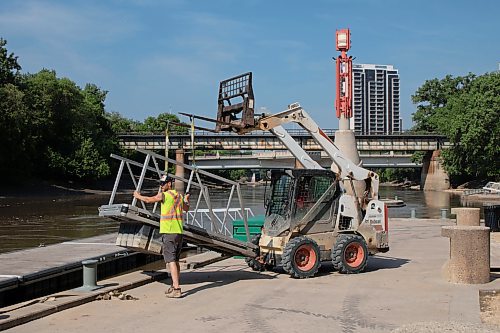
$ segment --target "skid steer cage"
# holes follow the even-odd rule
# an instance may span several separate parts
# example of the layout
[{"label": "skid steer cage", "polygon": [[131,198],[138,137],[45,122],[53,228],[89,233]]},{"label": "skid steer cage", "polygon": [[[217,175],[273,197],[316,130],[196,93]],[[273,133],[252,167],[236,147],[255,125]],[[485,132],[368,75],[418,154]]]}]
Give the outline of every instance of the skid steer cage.
[{"label": "skid steer cage", "polygon": [[252,72],[246,73],[220,82],[218,100],[218,109],[216,131],[233,131],[253,127],[255,123],[254,118],[254,97],[252,85]]}]

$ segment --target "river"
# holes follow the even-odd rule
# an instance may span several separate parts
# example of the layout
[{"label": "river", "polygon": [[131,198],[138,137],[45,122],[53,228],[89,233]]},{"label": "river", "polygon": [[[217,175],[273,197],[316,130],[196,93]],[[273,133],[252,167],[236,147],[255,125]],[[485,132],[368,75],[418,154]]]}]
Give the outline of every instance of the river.
[{"label": "river", "polygon": [[[73,195],[14,197],[0,197],[0,253],[41,246],[100,235],[118,231],[118,223],[98,216],[98,207],[108,203],[109,195],[93,194],[91,195]],[[442,208],[461,207],[460,196],[445,192],[427,192],[401,189],[392,187],[380,187],[380,198],[392,198],[396,196],[406,203],[405,207],[388,209],[390,217],[410,217],[410,209],[415,208],[417,218],[440,218]],[[256,215],[264,213],[263,203],[264,193],[264,186],[250,187],[242,186],[242,194],[246,207],[250,207]],[[224,199],[228,196],[227,192],[221,190],[211,191],[211,200],[214,207],[225,207]],[[131,202],[131,194],[118,196],[114,202],[125,203]],[[480,207],[481,203],[474,206]]]}]

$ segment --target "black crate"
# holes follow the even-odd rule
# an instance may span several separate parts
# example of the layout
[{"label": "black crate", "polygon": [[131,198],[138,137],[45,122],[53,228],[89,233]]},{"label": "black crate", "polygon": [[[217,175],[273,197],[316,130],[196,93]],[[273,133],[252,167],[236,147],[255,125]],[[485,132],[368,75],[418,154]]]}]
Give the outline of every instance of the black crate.
[{"label": "black crate", "polygon": [[487,227],[489,227],[492,232],[496,232],[500,231],[500,205],[484,205],[483,207],[484,211],[485,225]]}]

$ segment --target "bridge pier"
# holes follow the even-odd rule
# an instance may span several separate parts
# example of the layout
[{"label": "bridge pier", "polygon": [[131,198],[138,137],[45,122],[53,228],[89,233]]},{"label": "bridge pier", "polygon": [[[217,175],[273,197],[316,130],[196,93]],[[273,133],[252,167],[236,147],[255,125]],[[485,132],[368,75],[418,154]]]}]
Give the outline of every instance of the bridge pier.
[{"label": "bridge pier", "polygon": [[[178,149],[175,151],[176,155],[176,161],[181,163],[185,163],[185,156],[184,149]],[[177,177],[184,178],[184,167],[178,164],[176,164],[175,169],[175,174]],[[179,192],[180,193],[184,193],[184,182],[180,181],[175,181],[175,190]]]},{"label": "bridge pier", "polygon": [[445,190],[450,188],[450,184],[449,177],[444,168],[442,164],[440,154],[441,150],[436,150],[431,153],[427,153],[423,161],[421,176],[421,182],[420,186],[422,190],[427,191],[436,191]]},{"label": "bridge pier", "polygon": [[[356,165],[360,165],[360,159],[355,137],[354,132],[348,128],[348,122],[346,126],[347,119],[340,118],[339,121],[339,127],[340,129],[335,132],[335,144],[344,154],[348,158]],[[366,187],[365,181],[353,181],[354,188],[356,192],[356,196],[360,202]],[[344,180],[344,185],[346,190],[349,195],[354,195],[350,182]]]},{"label": "bridge pier", "polygon": [[303,164],[296,158],[295,159],[294,168],[299,169],[300,169],[304,168]]}]

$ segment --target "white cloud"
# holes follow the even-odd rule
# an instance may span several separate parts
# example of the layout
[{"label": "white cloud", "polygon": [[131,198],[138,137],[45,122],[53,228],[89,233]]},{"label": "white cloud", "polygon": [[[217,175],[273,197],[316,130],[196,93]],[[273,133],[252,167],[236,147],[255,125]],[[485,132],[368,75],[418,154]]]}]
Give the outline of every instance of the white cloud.
[{"label": "white cloud", "polygon": [[118,9],[110,10],[93,6],[87,6],[73,7],[45,2],[27,1],[16,7],[0,12],[0,31],[7,32],[13,35],[33,37],[41,41],[51,44],[58,44],[70,41],[95,41],[108,42],[120,38],[124,38],[130,33],[139,29],[137,25]]}]

